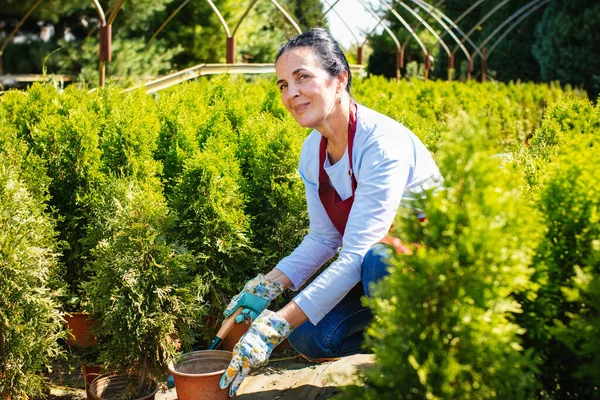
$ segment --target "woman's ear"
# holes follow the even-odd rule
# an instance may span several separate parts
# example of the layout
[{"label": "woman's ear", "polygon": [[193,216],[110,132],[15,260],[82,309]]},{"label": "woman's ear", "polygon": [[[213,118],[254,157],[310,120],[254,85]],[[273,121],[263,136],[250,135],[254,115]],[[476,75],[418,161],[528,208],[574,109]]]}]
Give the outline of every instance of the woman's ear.
[{"label": "woman's ear", "polygon": [[340,89],[340,93],[344,92],[348,83],[348,71],[344,70],[337,76],[338,82],[338,84],[341,90]]}]

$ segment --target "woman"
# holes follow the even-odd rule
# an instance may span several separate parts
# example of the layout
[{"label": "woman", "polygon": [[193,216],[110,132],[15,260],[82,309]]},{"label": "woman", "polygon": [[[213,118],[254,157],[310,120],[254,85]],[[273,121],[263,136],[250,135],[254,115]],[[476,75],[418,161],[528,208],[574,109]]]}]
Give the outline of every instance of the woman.
[{"label": "woman", "polygon": [[[234,395],[251,368],[266,363],[273,349],[288,336],[293,349],[311,358],[333,358],[359,352],[364,330],[372,318],[369,310],[361,305],[360,297],[369,294],[369,285],[386,275],[384,242],[393,244],[387,235],[403,197],[430,187],[440,180],[439,171],[429,152],[417,137],[406,128],[393,120],[354,102],[350,95],[352,78],[348,62],[336,42],[325,29],[313,29],[292,39],[281,48],[276,59],[277,82],[284,106],[301,126],[314,128],[303,144],[299,165],[299,171],[305,184],[311,230],[299,246],[266,275],[260,275],[247,283],[241,293],[235,296],[225,312],[226,317],[240,307],[245,308],[237,321],[254,320],[248,330],[235,347],[233,359],[221,380],[221,388],[230,387],[230,396]],[[338,258],[284,308],[275,313],[265,309],[286,288],[296,290],[339,250]]]}]

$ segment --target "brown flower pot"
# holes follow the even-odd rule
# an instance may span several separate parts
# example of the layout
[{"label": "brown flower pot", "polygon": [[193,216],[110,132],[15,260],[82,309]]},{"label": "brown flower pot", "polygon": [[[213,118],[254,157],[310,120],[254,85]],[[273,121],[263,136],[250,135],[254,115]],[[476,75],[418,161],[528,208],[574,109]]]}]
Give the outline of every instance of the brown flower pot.
[{"label": "brown flower pot", "polygon": [[[108,374],[103,374],[94,379],[89,388],[89,394],[91,399],[95,400],[116,399],[120,399],[124,391],[132,384],[137,385],[137,377],[132,378],[127,376]],[[153,400],[158,389],[158,385],[156,381],[149,379],[147,381],[148,389],[145,393],[134,398],[137,400]],[[131,382],[133,378],[136,382]]]},{"label": "brown flower pot", "polygon": [[100,365],[90,364],[82,364],[82,374],[84,382],[86,392],[87,400],[92,399],[89,392],[89,389],[93,380],[102,374],[102,368]]},{"label": "brown flower pot", "polygon": [[250,325],[245,323],[238,324],[236,323],[229,333],[223,339],[222,344],[222,348],[225,350],[232,351],[234,346],[239,340],[248,330]]},{"label": "brown flower pot", "polygon": [[175,363],[171,362],[168,367],[169,372],[174,378],[177,395],[178,400],[228,400],[228,390],[219,389],[219,380],[232,359],[232,352],[221,350],[203,350],[184,354]]},{"label": "brown flower pot", "polygon": [[87,313],[79,313],[71,313],[65,315],[66,326],[68,333],[67,338],[67,342],[70,346],[89,347],[93,346],[96,342],[95,336],[91,334],[91,328],[94,322]]},{"label": "brown flower pot", "polygon": [[[245,323],[235,324],[231,331],[227,335],[222,342],[222,347],[224,350],[233,351],[233,347],[237,344],[242,335],[246,333],[250,325]],[[280,351],[291,349],[291,347],[287,339],[286,339],[277,346],[277,350]]]}]

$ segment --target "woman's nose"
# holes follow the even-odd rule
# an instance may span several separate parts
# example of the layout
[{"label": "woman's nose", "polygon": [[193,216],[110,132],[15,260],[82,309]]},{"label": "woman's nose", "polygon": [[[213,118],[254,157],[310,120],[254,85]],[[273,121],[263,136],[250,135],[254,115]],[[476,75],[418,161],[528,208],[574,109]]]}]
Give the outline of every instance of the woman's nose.
[{"label": "woman's nose", "polygon": [[293,84],[292,84],[288,86],[288,92],[290,96],[290,97],[295,98],[299,96],[300,95],[300,91],[298,89],[297,85]]}]

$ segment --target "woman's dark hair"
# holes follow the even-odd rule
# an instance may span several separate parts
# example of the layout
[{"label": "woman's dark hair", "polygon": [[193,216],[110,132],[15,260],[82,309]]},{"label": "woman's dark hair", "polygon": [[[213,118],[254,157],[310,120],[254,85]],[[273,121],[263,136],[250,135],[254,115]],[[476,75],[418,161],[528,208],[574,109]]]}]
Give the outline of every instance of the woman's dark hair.
[{"label": "woman's dark hair", "polygon": [[297,36],[291,39],[285,44],[281,48],[277,54],[275,61],[276,63],[282,54],[291,49],[304,47],[309,48],[313,51],[323,68],[328,72],[331,77],[336,77],[345,70],[348,72],[348,81],[346,86],[346,90],[349,94],[352,81],[352,76],[348,62],[344,54],[335,40],[328,31],[322,28],[316,28],[304,32]]}]

